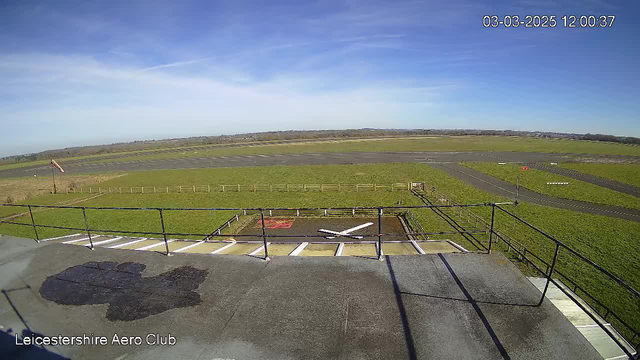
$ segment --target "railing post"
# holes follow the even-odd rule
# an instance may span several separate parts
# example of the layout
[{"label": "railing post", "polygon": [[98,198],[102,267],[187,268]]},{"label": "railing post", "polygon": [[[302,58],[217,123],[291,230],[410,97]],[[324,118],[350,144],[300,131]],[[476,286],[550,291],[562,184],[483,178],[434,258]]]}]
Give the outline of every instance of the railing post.
[{"label": "railing post", "polygon": [[83,216],[85,224],[85,229],[89,238],[90,244],[90,249],[93,250],[94,250],[94,246],[92,241],[92,237],[89,229],[88,222],[86,214],[86,210],[85,207],[82,207]]},{"label": "railing post", "polygon": [[261,224],[263,241],[264,251],[264,260],[269,261],[268,250],[267,238],[266,235],[264,217],[264,210],[260,208],[261,216]]},{"label": "railing post", "polygon": [[382,208],[378,208],[378,239],[377,254],[378,260],[382,260],[382,250],[381,246],[382,242],[381,243],[382,233]]},{"label": "railing post", "polygon": [[36,239],[35,239],[39,244],[39,237],[33,216],[31,205],[29,205],[28,208],[31,219],[32,224],[34,231]]},{"label": "railing post", "polygon": [[158,208],[159,212],[162,229],[163,236],[165,244],[166,250],[166,254],[167,256],[171,256],[168,245],[167,239],[167,235],[165,230],[165,226],[163,216],[163,210],[162,208]]},{"label": "railing post", "polygon": [[492,204],[492,213],[491,217],[490,234],[488,250],[488,254],[492,253],[491,252],[492,244],[492,239],[494,231],[494,227],[495,211],[495,204]]},{"label": "railing post", "polygon": [[559,251],[560,244],[557,241],[555,250],[554,255],[549,273],[547,277],[547,281],[543,290],[541,298],[537,306],[540,306],[543,302],[546,295],[546,293],[554,271]]}]

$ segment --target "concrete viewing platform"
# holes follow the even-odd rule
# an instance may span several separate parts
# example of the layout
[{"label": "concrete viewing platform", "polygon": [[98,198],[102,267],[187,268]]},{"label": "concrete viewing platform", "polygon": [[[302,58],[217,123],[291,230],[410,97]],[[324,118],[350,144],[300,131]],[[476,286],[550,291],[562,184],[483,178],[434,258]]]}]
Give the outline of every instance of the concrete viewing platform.
[{"label": "concrete viewing platform", "polygon": [[[275,257],[269,262],[254,257],[231,255],[210,256],[190,253],[178,253],[170,257],[155,252],[100,248],[92,251],[83,246],[70,246],[58,243],[37,243],[23,239],[0,236],[0,353],[9,354],[9,358],[32,359],[92,358],[101,359],[366,359],[603,359],[596,350],[563,314],[547,299],[539,306],[540,291],[502,254],[462,253],[386,256],[383,261],[358,257]],[[109,345],[15,346],[15,333],[21,339],[42,336],[90,336],[108,338]],[[142,338],[141,345],[114,345],[113,336]],[[170,334],[176,340],[174,345],[158,344]]]}]

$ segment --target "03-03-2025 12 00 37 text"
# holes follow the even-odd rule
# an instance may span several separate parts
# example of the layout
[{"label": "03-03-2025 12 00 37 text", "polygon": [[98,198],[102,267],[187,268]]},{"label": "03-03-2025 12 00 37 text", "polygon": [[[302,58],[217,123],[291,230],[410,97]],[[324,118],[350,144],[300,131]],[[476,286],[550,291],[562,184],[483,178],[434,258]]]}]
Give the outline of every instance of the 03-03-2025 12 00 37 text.
[{"label": "03-03-2025 12 00 37 text", "polygon": [[498,28],[502,27],[507,28],[608,28],[612,27],[616,19],[616,15],[564,15],[560,16],[552,15],[527,15],[523,16],[515,15],[506,15],[502,16],[496,15],[484,15],[482,18],[482,25],[486,28]]}]

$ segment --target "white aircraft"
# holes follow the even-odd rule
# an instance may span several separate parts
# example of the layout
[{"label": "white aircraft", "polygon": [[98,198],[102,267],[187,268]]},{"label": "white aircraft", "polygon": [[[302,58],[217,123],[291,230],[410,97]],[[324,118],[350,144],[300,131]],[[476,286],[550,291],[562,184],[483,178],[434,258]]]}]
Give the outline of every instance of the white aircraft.
[{"label": "white aircraft", "polygon": [[362,236],[352,235],[348,235],[353,232],[372,225],[374,224],[372,222],[368,222],[366,223],[340,232],[324,229],[320,229],[317,231],[324,233],[331,234],[337,236],[329,236],[325,238],[330,239],[334,239],[335,237],[339,237],[343,236],[355,239],[361,239],[364,237]]}]

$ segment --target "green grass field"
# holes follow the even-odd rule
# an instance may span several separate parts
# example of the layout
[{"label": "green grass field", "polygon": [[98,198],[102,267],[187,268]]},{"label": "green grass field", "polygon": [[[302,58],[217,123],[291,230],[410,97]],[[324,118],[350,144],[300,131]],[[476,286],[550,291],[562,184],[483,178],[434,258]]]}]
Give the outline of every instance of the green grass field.
[{"label": "green grass field", "polygon": [[[225,148],[220,145],[203,145],[184,148],[166,148],[176,150],[168,153],[158,153],[157,149],[143,150],[120,153],[128,156],[115,159],[92,160],[90,159],[105,156],[105,154],[56,159],[64,166],[64,161],[85,159],[89,162],[115,162],[171,158],[265,154],[307,153],[318,152],[409,151],[511,151],[534,152],[551,152],[581,154],[599,154],[640,156],[640,146],[601,142],[553,139],[543,139],[523,137],[479,136],[448,136],[444,137],[426,137],[395,139],[329,139],[323,142],[298,143],[274,145],[267,142],[255,143],[245,143],[242,147]],[[0,170],[49,163],[44,161],[40,161],[0,165]],[[113,153],[108,155],[118,155],[118,153]]]},{"label": "green grass field", "polygon": [[[106,186],[136,186],[144,184],[222,183],[335,183],[404,182],[414,180],[422,180],[446,194],[455,195],[458,201],[471,203],[507,200],[477,189],[427,165],[415,164],[385,164],[381,165],[331,165],[219,169],[150,171],[134,173],[109,181]],[[517,213],[625,280],[635,287],[640,288],[640,260],[637,256],[637,236],[640,232],[640,223],[529,204],[519,204]],[[155,207],[337,207],[395,205],[401,194],[406,205],[419,205],[418,199],[400,191],[381,191],[377,192],[299,192],[295,193],[277,192],[254,193],[250,192],[159,194],[109,194],[81,203],[84,206]],[[640,327],[639,303],[591,268],[563,252],[558,264],[559,271],[577,279],[580,284],[630,322]],[[160,224],[157,210],[137,211],[87,210],[91,228],[160,232]],[[233,215],[227,211],[165,211],[165,220],[168,232],[209,233]],[[496,228],[506,232],[550,263],[553,253],[553,243],[497,211]],[[50,225],[83,227],[82,212],[76,209],[61,209],[33,213],[37,223]],[[451,231],[451,227],[430,209],[416,210],[416,216],[428,232]],[[1,224],[0,233],[34,238],[32,227]],[[479,250],[460,235],[431,237],[454,240],[469,250]],[[55,202],[57,196],[68,200],[74,195],[58,195],[33,199],[38,203]],[[58,236],[66,232],[59,230],[40,229],[42,237]],[[474,227],[463,218],[449,211],[454,219],[467,228]],[[488,220],[490,212],[488,208],[473,210]],[[487,244],[487,236],[477,236],[483,244]],[[19,221],[29,224],[29,217],[21,217]],[[528,274],[531,268],[521,266]]]},{"label": "green grass field", "polygon": [[567,163],[565,164],[560,164],[561,167],[574,170],[585,173],[594,175],[624,183],[640,187],[640,164],[609,164],[587,163]]},{"label": "green grass field", "polygon": [[[589,183],[564,176],[550,173],[542,170],[532,169],[524,171],[520,169],[521,165],[517,164],[508,164],[500,165],[496,163],[470,163],[461,164],[467,167],[495,177],[513,184],[517,183],[518,175],[520,186],[539,193],[561,198],[569,199],[636,209],[640,208],[640,202],[636,197],[605,188]],[[547,182],[568,182],[570,185],[548,185]]]}]

